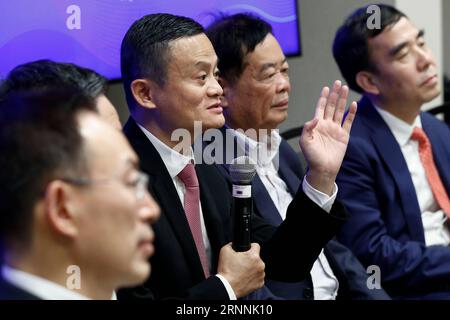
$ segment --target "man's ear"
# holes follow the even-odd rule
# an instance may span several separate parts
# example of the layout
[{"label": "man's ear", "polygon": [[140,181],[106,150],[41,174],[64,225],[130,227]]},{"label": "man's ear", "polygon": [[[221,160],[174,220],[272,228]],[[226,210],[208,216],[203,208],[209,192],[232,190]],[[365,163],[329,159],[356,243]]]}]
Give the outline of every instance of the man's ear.
[{"label": "man's ear", "polygon": [[157,108],[153,100],[152,93],[155,88],[156,84],[150,80],[146,79],[136,79],[131,82],[130,87],[132,93],[137,103],[141,106],[148,109],[152,109]]},{"label": "man's ear", "polygon": [[73,187],[61,181],[56,180],[49,183],[46,189],[44,203],[45,217],[50,226],[50,228],[59,234],[69,238],[74,238],[78,233],[78,228],[76,222],[76,211],[78,206],[74,197],[74,193],[75,191]]},{"label": "man's ear", "polygon": [[228,99],[230,94],[230,86],[228,81],[221,77],[220,76],[218,81],[221,86],[223,90],[223,94],[220,98],[221,102],[221,105],[224,107],[228,107],[229,103]]},{"label": "man's ear", "polygon": [[378,87],[376,83],[376,79],[375,75],[371,72],[367,71],[361,71],[357,73],[356,77],[356,81],[359,86],[366,92],[374,95],[378,95],[380,92]]}]

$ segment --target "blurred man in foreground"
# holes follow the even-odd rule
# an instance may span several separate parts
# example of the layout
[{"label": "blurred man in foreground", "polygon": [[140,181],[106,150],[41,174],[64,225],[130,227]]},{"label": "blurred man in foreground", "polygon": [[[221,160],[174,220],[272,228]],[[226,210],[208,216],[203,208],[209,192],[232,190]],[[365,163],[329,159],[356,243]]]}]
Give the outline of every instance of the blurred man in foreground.
[{"label": "blurred man in foreground", "polygon": [[0,299],[110,299],[115,297],[114,290],[124,286],[137,285],[150,275],[149,257],[154,253],[153,244],[154,236],[149,224],[155,222],[159,215],[159,208],[146,191],[147,177],[138,170],[139,160],[121,133],[103,120],[95,112],[95,102],[77,90],[65,88],[57,89],[40,89],[31,90],[10,90],[1,97],[0,106],[0,225],[0,237],[4,250],[4,264],[1,271],[0,284]]}]

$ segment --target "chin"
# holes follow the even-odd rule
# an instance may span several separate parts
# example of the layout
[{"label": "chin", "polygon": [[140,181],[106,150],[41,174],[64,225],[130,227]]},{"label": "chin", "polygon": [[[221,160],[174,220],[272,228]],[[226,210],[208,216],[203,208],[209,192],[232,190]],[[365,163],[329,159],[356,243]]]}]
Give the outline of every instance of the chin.
[{"label": "chin", "polygon": [[432,95],[427,95],[420,100],[422,100],[422,104],[423,104],[427,103],[431,101],[440,95],[438,94],[434,94]]},{"label": "chin", "polygon": [[423,99],[424,102],[422,103],[426,103],[432,100],[440,95],[441,91],[439,85],[436,85],[436,87],[432,88],[427,92],[424,94]]},{"label": "chin", "polygon": [[133,269],[130,273],[129,282],[125,285],[128,286],[134,286],[142,284],[145,280],[147,280],[150,275],[151,271],[151,266],[147,263],[140,263],[140,265],[133,268]]},{"label": "chin", "polygon": [[440,88],[435,88],[437,89],[433,91],[430,95],[430,97],[428,101],[427,102],[432,100],[437,97],[441,94],[441,92]]},{"label": "chin", "polygon": [[217,129],[222,127],[225,123],[225,119],[222,113],[220,116],[215,117],[215,119],[212,119],[208,121],[204,121],[203,124],[203,129],[204,131],[210,129]]},{"label": "chin", "polygon": [[271,123],[273,128],[278,128],[278,126],[282,124],[286,119],[288,114],[286,113],[288,112],[280,114],[275,117],[273,117]]}]

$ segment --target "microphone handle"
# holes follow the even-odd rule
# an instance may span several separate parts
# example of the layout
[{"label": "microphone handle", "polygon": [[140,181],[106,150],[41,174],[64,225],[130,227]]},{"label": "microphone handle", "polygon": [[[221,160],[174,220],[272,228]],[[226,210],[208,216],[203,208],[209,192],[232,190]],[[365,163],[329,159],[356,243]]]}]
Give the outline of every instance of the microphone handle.
[{"label": "microphone handle", "polygon": [[234,208],[233,223],[233,235],[232,248],[237,252],[244,252],[249,250],[251,246],[251,229],[253,209],[252,206],[252,197],[244,198],[233,197]]}]

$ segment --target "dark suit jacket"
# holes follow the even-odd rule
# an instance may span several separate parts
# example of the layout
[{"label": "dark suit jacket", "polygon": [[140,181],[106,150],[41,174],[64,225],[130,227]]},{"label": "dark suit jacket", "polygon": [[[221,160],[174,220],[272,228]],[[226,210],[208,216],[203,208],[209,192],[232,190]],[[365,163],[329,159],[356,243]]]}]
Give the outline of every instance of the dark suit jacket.
[{"label": "dark suit jacket", "polygon": [[0,300],[41,300],[41,299],[31,294],[26,291],[15,286],[11,284],[5,280],[0,275]]},{"label": "dark suit jacket", "polygon": [[[152,275],[141,287],[125,291],[120,294],[120,298],[142,296],[151,291],[156,299],[167,298],[210,299],[228,299],[228,295],[221,281],[216,277],[204,278],[201,265],[183,208],[171,178],[158,152],[137,125],[133,119],[129,119],[123,130],[140,158],[142,170],[150,175],[149,191],[159,204],[162,212],[160,219],[154,226],[156,251],[152,261]],[[253,226],[253,240],[261,244],[261,255],[266,265],[266,276],[279,280],[290,281],[298,281],[305,278],[324,244],[328,242],[347,218],[346,212],[342,206],[335,206],[330,215],[325,212],[308,199],[303,193],[299,192],[295,197],[285,222],[277,229],[258,219]],[[212,250],[212,275],[216,272],[219,252],[222,246],[231,241],[231,219],[230,215],[231,197],[229,185],[214,165],[197,164],[196,169],[200,187],[202,210]],[[295,247],[296,255],[283,245],[291,242]]]},{"label": "dark suit jacket", "polygon": [[[342,168],[338,177],[339,196],[353,216],[341,231],[338,238],[342,243],[350,247],[364,265],[378,265],[381,269],[381,277],[385,290],[393,296],[408,298],[450,298],[450,246],[425,246],[424,233],[418,201],[411,177],[400,147],[387,125],[367,98],[363,98],[359,105],[358,112],[352,128],[350,142]],[[430,140],[437,168],[448,194],[450,194],[450,130],[446,125],[427,113],[420,113],[422,125]]]},{"label": "dark suit jacket", "polygon": [[[338,299],[391,299],[382,289],[368,290],[367,281],[368,275],[358,260],[350,250],[335,240],[331,240],[324,248],[324,252],[331,267],[339,282]],[[303,170],[298,156],[285,140],[282,140],[279,149],[279,167],[278,172],[280,177],[286,184],[289,191],[293,196],[301,185],[301,179],[303,176]],[[252,195],[254,203],[254,213],[259,216],[272,225],[276,226],[280,225],[283,221],[278,211],[264,185],[257,174],[252,181]],[[313,285],[310,275],[305,281],[289,283],[269,280],[266,281],[266,286],[276,295],[288,299],[314,299]],[[227,179],[230,179],[229,173],[227,165],[219,165],[220,170]],[[288,242],[284,246],[289,246]]]}]

